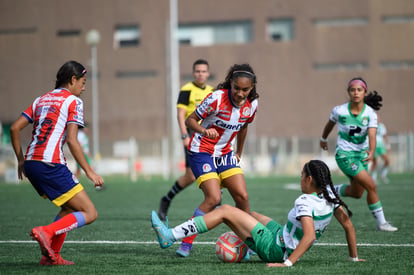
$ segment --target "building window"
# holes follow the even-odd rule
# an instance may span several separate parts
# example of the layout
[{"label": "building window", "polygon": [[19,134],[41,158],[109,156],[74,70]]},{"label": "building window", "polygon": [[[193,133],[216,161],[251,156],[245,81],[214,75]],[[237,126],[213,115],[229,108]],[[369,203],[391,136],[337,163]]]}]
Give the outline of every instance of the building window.
[{"label": "building window", "polygon": [[[194,77],[193,74],[183,74],[182,76],[181,74],[181,79],[182,83],[192,82],[194,81]],[[210,73],[210,75],[208,79],[207,78],[207,82],[209,82],[214,83],[216,79],[216,75],[212,73]]]},{"label": "building window", "polygon": [[117,25],[115,29],[114,38],[114,48],[133,47],[135,47],[139,45],[140,41],[140,29],[138,25]]},{"label": "building window", "polygon": [[242,22],[229,22],[205,24],[180,25],[177,34],[180,45],[203,46],[208,46],[220,44],[243,44],[252,41],[252,23],[244,21]]},{"label": "building window", "polygon": [[382,17],[382,19],[383,23],[388,24],[401,24],[410,23],[414,23],[414,15],[409,15],[405,16],[386,16]]},{"label": "building window", "polygon": [[267,27],[267,34],[271,41],[286,41],[293,40],[294,38],[294,19],[288,18],[284,19],[273,19],[269,20]]},{"label": "building window", "polygon": [[313,21],[314,25],[319,26],[330,26],[334,27],[339,26],[350,26],[365,25],[368,23],[368,19],[364,17],[359,17],[357,18],[341,18],[321,19],[314,19]]},{"label": "building window", "polygon": [[140,78],[155,77],[158,75],[156,71],[117,71],[116,73],[116,77],[119,78]]},{"label": "building window", "polygon": [[367,63],[363,62],[355,62],[351,63],[318,63],[314,65],[315,70],[320,71],[359,71],[368,69],[368,67]]},{"label": "building window", "polygon": [[79,29],[70,29],[66,30],[58,30],[57,32],[57,36],[63,37],[67,37],[78,36],[82,33],[81,32]]},{"label": "building window", "polygon": [[381,68],[390,70],[399,69],[414,69],[414,60],[400,60],[398,61],[384,61],[380,62],[380,64]]},{"label": "building window", "polygon": [[35,27],[25,27],[27,28],[23,28],[7,29],[0,29],[0,35],[5,35],[22,34],[32,34],[37,32],[37,28]]}]

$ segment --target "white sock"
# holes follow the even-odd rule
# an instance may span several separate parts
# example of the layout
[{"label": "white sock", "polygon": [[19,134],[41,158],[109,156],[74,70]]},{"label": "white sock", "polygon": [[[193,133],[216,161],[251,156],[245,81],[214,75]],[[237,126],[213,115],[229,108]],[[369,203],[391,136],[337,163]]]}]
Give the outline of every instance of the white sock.
[{"label": "white sock", "polygon": [[388,168],[386,167],[384,167],[381,172],[381,176],[384,178],[386,178],[388,173]]},{"label": "white sock", "polygon": [[377,181],[377,171],[373,171],[372,173],[372,177],[374,181]]},{"label": "white sock", "polygon": [[340,196],[343,197],[347,196],[345,194],[345,192],[346,184],[340,184],[338,185],[334,185],[335,192]]},{"label": "white sock", "polygon": [[183,224],[177,226],[172,229],[171,229],[174,236],[176,240],[183,239],[183,238],[191,236],[197,234],[198,232],[197,228],[193,220],[194,219],[191,219],[186,222],[182,223]]},{"label": "white sock", "polygon": [[384,216],[383,208],[381,207],[373,210],[371,210],[371,212],[372,214],[376,220],[377,225],[380,225],[386,223],[385,214]]}]

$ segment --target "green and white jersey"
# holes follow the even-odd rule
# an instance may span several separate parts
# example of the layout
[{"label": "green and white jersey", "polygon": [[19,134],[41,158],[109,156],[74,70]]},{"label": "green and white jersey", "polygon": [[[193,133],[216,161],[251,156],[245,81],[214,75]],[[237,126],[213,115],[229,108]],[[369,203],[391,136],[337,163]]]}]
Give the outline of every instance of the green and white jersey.
[{"label": "green and white jersey", "polygon": [[83,153],[85,154],[89,154],[90,150],[89,149],[89,139],[85,132],[82,130],[78,130],[78,133],[77,137],[80,144],[82,148]]},{"label": "green and white jersey", "polygon": [[[340,206],[329,202],[320,194],[313,193],[311,194],[303,194],[295,200],[294,207],[288,214],[288,223],[283,228],[283,237],[286,248],[289,254],[296,248],[303,236],[303,231],[300,219],[304,216],[308,216],[313,218],[316,240],[317,241],[326,229],[332,218],[334,210]],[[328,187],[329,196],[333,198],[335,197],[331,190]]]},{"label": "green and white jersey", "polygon": [[350,107],[350,103],[347,103],[334,107],[329,118],[332,122],[337,123],[338,129],[338,133],[336,151],[342,150],[343,151],[356,151],[360,152],[368,149],[369,142],[368,139],[368,128],[377,128],[377,115],[371,107],[365,104],[364,108],[358,116],[354,116],[351,112]]},{"label": "green and white jersey", "polygon": [[379,123],[378,125],[376,139],[376,146],[377,148],[380,147],[386,148],[386,146],[385,142],[384,137],[387,133],[387,130],[384,124],[383,123]]}]

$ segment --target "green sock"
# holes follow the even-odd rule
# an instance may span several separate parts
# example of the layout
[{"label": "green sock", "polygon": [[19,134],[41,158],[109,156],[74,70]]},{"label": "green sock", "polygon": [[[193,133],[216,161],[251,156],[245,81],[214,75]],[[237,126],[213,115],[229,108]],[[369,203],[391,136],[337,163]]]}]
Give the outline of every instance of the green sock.
[{"label": "green sock", "polygon": [[199,233],[204,233],[208,231],[208,229],[204,220],[203,216],[196,216],[198,217],[194,217],[193,220],[196,226]]},{"label": "green sock", "polygon": [[348,185],[344,184],[340,187],[340,196],[345,197],[346,197],[345,190]]}]

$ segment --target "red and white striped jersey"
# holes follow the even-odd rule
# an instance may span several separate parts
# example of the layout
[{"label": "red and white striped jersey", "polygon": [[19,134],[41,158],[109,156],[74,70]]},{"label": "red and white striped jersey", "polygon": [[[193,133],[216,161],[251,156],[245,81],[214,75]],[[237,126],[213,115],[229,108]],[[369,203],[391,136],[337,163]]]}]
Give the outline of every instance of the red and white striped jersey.
[{"label": "red and white striped jersey", "polygon": [[191,139],[188,149],[193,152],[206,152],[216,157],[224,155],[228,153],[232,150],[232,144],[237,134],[245,123],[251,123],[254,119],[257,110],[258,102],[256,99],[251,102],[247,100],[242,107],[238,107],[232,103],[230,91],[224,89],[215,91],[209,94],[197,108],[195,111],[198,117],[202,118],[201,126],[207,129],[212,128],[216,129],[219,134],[218,139],[212,140],[199,133],[194,133]]},{"label": "red and white striped jersey", "polygon": [[25,160],[36,160],[53,163],[67,164],[63,152],[63,147],[66,141],[66,134],[67,124],[71,123],[75,123],[82,127],[84,126],[83,109],[83,101],[65,89],[55,89],[35,99],[31,106],[21,114],[27,118],[30,123],[33,123],[32,139],[27,149]]}]

